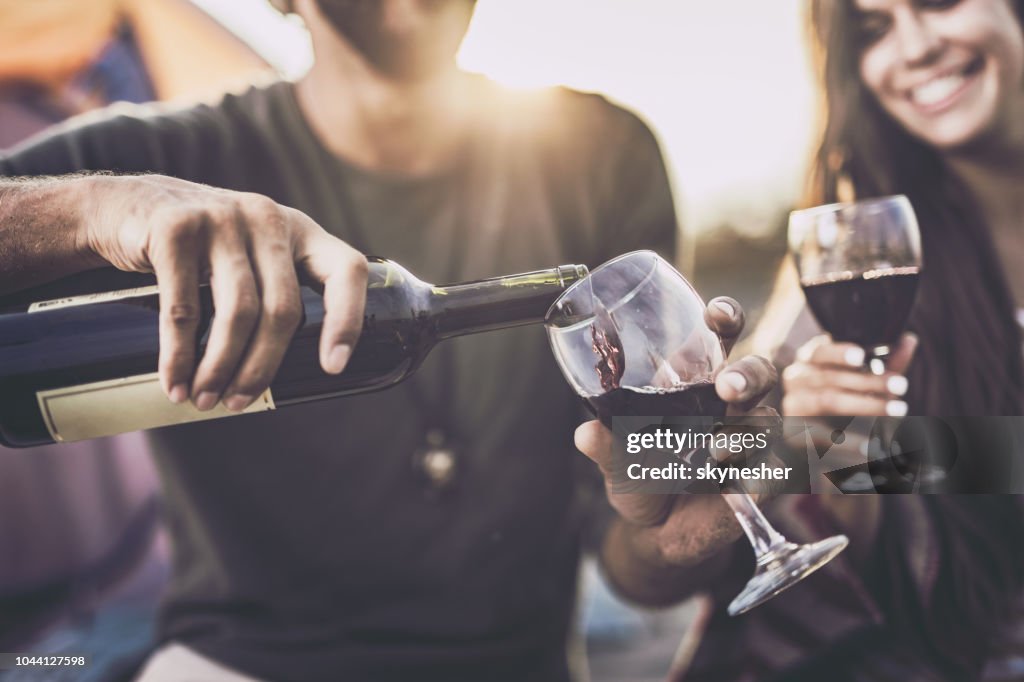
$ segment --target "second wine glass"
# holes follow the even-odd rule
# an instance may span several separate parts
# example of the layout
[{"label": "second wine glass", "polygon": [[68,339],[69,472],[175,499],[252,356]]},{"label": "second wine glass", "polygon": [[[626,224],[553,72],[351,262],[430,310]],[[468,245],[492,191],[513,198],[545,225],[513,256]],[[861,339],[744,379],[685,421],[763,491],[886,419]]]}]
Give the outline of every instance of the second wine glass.
[{"label": "second wine glass", "polygon": [[913,209],[907,197],[900,195],[816,207],[792,212],[789,222],[789,244],[809,307],[820,325],[837,341],[857,344],[865,349],[865,362],[871,372],[881,375],[885,372],[885,361],[905,329],[916,294],[922,263],[919,228]]}]

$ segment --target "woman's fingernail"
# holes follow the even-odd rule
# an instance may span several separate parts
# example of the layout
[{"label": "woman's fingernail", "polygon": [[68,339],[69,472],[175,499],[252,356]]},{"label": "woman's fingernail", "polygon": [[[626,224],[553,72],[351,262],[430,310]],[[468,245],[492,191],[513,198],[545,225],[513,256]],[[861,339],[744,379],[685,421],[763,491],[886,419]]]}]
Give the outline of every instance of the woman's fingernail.
[{"label": "woman's fingernail", "polygon": [[796,354],[796,361],[803,363],[807,363],[811,362],[815,348],[810,345],[804,345],[799,348]]},{"label": "woman's fingernail", "polygon": [[241,412],[252,403],[254,397],[243,394],[237,394],[231,396],[224,401],[225,406],[230,410],[236,412]]},{"label": "woman's fingernail", "polygon": [[738,372],[731,371],[726,373],[722,376],[722,380],[729,386],[734,389],[737,393],[741,393],[746,390],[748,383],[745,376]]},{"label": "woman's fingernail", "polygon": [[862,367],[864,363],[865,355],[864,349],[858,347],[847,349],[844,358],[847,364],[854,367]]},{"label": "woman's fingernail", "polygon": [[887,381],[887,388],[890,393],[897,396],[901,396],[905,395],[908,389],[908,382],[907,378],[901,375],[896,375],[890,377]]},{"label": "woman's fingernail", "polygon": [[330,352],[328,356],[326,370],[332,374],[338,374],[342,372],[351,356],[352,352],[352,347],[348,344],[338,344]]},{"label": "woman's fingernail", "polygon": [[170,401],[175,404],[180,404],[185,402],[188,398],[188,388],[183,384],[177,384],[170,389],[168,396]]},{"label": "woman's fingernail", "polygon": [[194,402],[195,405],[199,410],[204,411],[211,409],[218,403],[218,394],[210,391],[204,391],[199,394]]},{"label": "woman's fingernail", "polygon": [[886,405],[886,412],[888,416],[897,417],[902,417],[907,415],[908,411],[908,406],[906,402],[899,400],[888,401]]},{"label": "woman's fingernail", "polygon": [[736,313],[735,309],[732,305],[725,301],[716,301],[713,305],[721,311],[730,317],[734,317]]}]

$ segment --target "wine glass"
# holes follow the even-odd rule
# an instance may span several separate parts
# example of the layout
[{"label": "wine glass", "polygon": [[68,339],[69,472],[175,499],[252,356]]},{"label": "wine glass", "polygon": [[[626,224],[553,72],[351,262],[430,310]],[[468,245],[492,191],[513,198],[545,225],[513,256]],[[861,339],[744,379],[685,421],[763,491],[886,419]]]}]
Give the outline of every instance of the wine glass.
[{"label": "wine glass", "polygon": [[791,212],[789,223],[789,244],[810,309],[823,329],[831,334],[835,341],[855,343],[865,349],[865,363],[872,373],[879,375],[885,373],[885,361],[904,330],[914,301],[922,264],[919,229],[912,206],[905,196],[899,195],[817,207]]},{"label": "wine glass", "polygon": [[[548,311],[545,322],[554,357],[571,386],[605,425],[611,428],[613,416],[655,416],[724,417],[727,406],[716,394],[713,380],[726,359],[721,339],[705,323],[705,303],[683,276],[653,251],[636,251],[607,262],[565,291]],[[757,564],[755,573],[742,592],[729,604],[730,615],[741,614],[789,587],[827,563],[847,545],[847,537],[840,535],[807,545],[790,543],[770,525],[750,496],[744,493],[724,496],[753,547]]]}]

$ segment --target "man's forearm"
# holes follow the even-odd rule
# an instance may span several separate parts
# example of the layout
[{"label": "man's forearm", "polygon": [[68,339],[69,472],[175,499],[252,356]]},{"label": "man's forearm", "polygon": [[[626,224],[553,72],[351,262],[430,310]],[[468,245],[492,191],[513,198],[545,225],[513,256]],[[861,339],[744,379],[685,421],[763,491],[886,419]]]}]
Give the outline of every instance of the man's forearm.
[{"label": "man's forearm", "polygon": [[71,176],[64,178],[0,179],[0,295],[37,285],[79,272],[101,266],[106,263],[89,248],[85,227],[89,216],[91,178],[87,176]]},{"label": "man's forearm", "polygon": [[605,537],[601,552],[601,561],[607,577],[619,593],[639,604],[655,607],[673,604],[713,585],[726,571],[734,557],[734,544],[730,544],[720,551],[703,560],[687,566],[672,565],[658,558],[659,554],[650,537],[637,532],[621,519],[615,519]]}]

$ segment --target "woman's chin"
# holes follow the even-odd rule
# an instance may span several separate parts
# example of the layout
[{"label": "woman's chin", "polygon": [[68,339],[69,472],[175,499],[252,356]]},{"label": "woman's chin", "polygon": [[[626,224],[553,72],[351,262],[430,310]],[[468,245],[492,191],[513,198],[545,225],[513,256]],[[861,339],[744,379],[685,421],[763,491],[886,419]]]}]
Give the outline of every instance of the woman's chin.
[{"label": "woman's chin", "polygon": [[972,116],[971,120],[961,116],[960,120],[938,122],[926,127],[921,127],[914,133],[917,138],[940,153],[954,153],[983,148],[990,142],[993,137],[992,127],[989,121],[981,120]]}]

